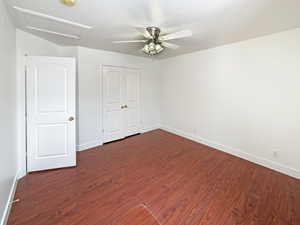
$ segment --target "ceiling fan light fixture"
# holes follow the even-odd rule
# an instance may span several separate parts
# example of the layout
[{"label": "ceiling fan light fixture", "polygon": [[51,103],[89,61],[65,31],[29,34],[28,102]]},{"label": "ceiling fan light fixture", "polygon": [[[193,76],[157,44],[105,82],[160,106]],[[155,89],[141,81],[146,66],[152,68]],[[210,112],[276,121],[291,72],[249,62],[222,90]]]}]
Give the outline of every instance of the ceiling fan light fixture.
[{"label": "ceiling fan light fixture", "polygon": [[164,50],[164,47],[160,44],[162,43],[156,43],[152,40],[145,44],[145,45],[142,50],[143,50],[143,52],[149,55],[154,55],[158,54]]},{"label": "ceiling fan light fixture", "polygon": [[155,44],[152,42],[150,42],[149,45],[149,49],[150,51],[154,51],[155,49]]},{"label": "ceiling fan light fixture", "polygon": [[160,44],[156,44],[155,48],[158,53],[162,51],[163,49],[162,45]]},{"label": "ceiling fan light fixture", "polygon": [[146,44],[143,48],[142,50],[146,53],[147,52],[149,52],[149,46]]}]

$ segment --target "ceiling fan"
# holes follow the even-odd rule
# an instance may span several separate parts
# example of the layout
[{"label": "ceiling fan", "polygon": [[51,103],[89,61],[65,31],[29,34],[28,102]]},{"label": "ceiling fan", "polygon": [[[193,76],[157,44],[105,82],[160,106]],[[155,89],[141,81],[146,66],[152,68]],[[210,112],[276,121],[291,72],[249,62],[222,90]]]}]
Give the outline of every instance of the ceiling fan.
[{"label": "ceiling fan", "polygon": [[149,55],[155,55],[160,53],[166,48],[175,49],[179,48],[179,46],[175,44],[167,42],[165,41],[176,39],[192,36],[192,32],[189,30],[184,30],[160,36],[161,30],[160,28],[151,26],[153,27],[147,27],[141,32],[143,36],[145,39],[141,40],[137,40],[117,41],[112,42],[115,43],[145,43],[144,47],[142,49],[143,52]]}]

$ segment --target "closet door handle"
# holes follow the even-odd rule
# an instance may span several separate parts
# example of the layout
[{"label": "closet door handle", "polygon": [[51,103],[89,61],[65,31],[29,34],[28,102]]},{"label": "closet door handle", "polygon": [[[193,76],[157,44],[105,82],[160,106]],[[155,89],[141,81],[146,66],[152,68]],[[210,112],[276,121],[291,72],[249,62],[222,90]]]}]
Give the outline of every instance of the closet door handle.
[{"label": "closet door handle", "polygon": [[127,104],[126,106],[125,104],[124,108],[128,108]]},{"label": "closet door handle", "polygon": [[121,109],[124,109],[126,107],[122,106],[121,105]]}]

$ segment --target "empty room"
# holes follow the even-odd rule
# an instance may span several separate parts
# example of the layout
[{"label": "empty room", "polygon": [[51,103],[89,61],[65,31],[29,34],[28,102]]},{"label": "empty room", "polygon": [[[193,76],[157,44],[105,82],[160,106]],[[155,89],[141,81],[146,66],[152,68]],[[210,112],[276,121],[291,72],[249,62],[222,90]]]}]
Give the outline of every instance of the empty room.
[{"label": "empty room", "polygon": [[0,0],[0,225],[300,225],[300,0],[109,0]]}]

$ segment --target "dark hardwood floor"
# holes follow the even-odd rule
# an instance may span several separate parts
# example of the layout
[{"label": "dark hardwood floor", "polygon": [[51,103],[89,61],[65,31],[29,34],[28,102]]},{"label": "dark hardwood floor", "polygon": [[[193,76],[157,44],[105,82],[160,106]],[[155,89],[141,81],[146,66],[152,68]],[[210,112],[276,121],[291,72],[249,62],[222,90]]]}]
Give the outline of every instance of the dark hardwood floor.
[{"label": "dark hardwood floor", "polygon": [[[78,167],[30,174],[22,179],[18,184],[16,196],[21,201],[14,204],[11,213],[8,224],[13,225],[136,225],[149,225],[157,222],[161,225],[300,225],[300,181],[255,164],[161,130],[157,130],[86,151],[78,153]],[[128,224],[128,218],[135,218],[132,224]]]}]

